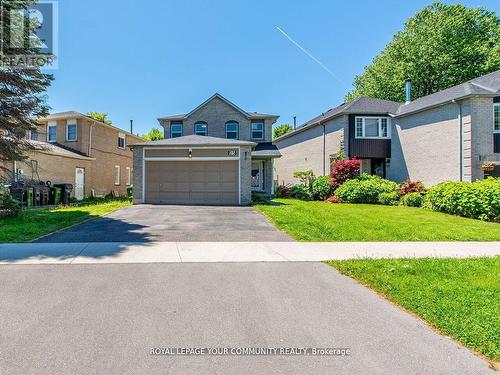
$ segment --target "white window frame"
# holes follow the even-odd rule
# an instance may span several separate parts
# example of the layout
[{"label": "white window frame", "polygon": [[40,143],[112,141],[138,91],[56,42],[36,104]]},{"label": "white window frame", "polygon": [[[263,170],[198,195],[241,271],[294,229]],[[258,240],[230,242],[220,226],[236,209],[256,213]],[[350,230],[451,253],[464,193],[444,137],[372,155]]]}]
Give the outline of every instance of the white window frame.
[{"label": "white window frame", "polygon": [[[126,135],[123,133],[119,133],[118,136],[118,140],[117,147],[120,149],[126,149]],[[119,140],[122,139],[123,139],[123,147],[119,146]]]},{"label": "white window frame", "polygon": [[114,184],[115,186],[119,186],[121,181],[121,172],[120,167],[119,165],[115,165],[115,179]]},{"label": "white window frame", "polygon": [[[71,119],[66,121],[66,141],[69,142],[74,142],[78,140],[77,129],[77,123],[76,119]],[[75,128],[75,138],[73,139],[69,139],[69,126],[73,126],[74,124]]]},{"label": "white window frame", "polygon": [[[47,142],[48,142],[52,143],[57,142],[57,123],[54,121],[49,121],[47,125]],[[50,130],[51,128],[55,128],[55,139],[51,140],[50,137]]]},{"label": "white window frame", "polygon": [[[227,121],[225,125],[225,131],[226,139],[239,139],[239,123],[235,121]],[[232,124],[236,125],[236,130],[234,131],[228,131],[228,125],[234,125]],[[236,133],[236,138],[228,138],[228,133]]]},{"label": "white window frame", "polygon": [[[194,125],[194,134],[197,135],[204,136],[208,136],[208,124],[206,122],[200,121],[201,122],[196,122]],[[197,127],[199,125],[203,126],[205,127],[204,134],[198,134]]]},{"label": "white window frame", "polygon": [[[356,139],[391,139],[391,118],[384,116],[355,116],[355,125],[354,134]],[[365,136],[366,132],[366,119],[378,119],[378,130],[379,136]],[[387,119],[387,136],[381,136],[382,132],[382,119]],[[362,119],[362,136],[358,136],[358,119]]]},{"label": "white window frame", "polygon": [[[176,137],[180,137],[183,136],[183,123],[171,123],[170,126],[170,138],[174,138],[173,133],[174,135],[173,126],[180,126],[180,135]],[[179,134],[179,132],[177,131],[174,133]]]},{"label": "white window frame", "polygon": [[495,134],[499,134],[500,132],[500,122],[499,125],[498,123],[499,127],[498,129],[495,129],[495,108],[498,107],[500,112],[500,103],[494,103],[493,106],[493,133]]},{"label": "white window frame", "polygon": [[126,185],[129,186],[131,185],[131,169],[130,167],[126,167]]},{"label": "white window frame", "polygon": [[[29,140],[35,141],[39,141],[39,135],[40,135],[37,129],[35,130],[30,130],[29,133]],[[36,139],[33,139],[33,134],[36,134],[37,135]]]},{"label": "white window frame", "polygon": [[[264,134],[265,122],[260,120],[256,120],[258,121],[251,122],[251,136],[252,140],[263,140],[265,136]],[[256,132],[261,132],[263,136],[259,137],[254,137],[254,134],[253,125],[262,125],[262,130],[256,130]]]}]

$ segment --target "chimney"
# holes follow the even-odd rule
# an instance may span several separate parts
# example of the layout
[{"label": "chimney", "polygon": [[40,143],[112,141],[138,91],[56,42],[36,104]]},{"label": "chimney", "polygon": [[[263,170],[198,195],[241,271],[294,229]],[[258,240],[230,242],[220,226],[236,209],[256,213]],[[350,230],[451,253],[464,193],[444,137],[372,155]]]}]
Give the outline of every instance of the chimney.
[{"label": "chimney", "polygon": [[406,100],[406,104],[410,103],[411,101],[411,79],[407,79],[405,82]]},{"label": "chimney", "polygon": [[296,116],[293,116],[293,129],[296,129]]},{"label": "chimney", "polygon": [[130,133],[133,134],[133,120],[130,120]]}]

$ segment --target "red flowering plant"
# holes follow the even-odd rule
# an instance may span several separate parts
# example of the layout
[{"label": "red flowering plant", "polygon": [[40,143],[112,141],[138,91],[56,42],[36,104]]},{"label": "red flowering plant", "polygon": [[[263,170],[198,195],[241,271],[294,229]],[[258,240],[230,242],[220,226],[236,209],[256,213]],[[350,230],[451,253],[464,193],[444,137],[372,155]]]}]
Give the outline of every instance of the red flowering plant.
[{"label": "red flowering plant", "polygon": [[329,175],[331,179],[330,183],[333,191],[341,185],[347,181],[354,178],[359,175],[360,169],[360,160],[355,158],[348,160],[339,160],[332,164],[332,171]]},{"label": "red flowering plant", "polygon": [[419,193],[421,194],[425,192],[425,188],[422,182],[420,181],[413,181],[408,179],[401,183],[401,184],[398,192],[400,196],[404,196],[411,193]]}]

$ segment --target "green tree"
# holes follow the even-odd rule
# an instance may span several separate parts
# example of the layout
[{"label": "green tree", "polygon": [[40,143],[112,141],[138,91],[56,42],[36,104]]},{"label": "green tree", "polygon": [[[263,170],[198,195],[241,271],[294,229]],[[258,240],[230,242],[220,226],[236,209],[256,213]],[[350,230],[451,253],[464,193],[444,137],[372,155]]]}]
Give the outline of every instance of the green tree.
[{"label": "green tree", "polygon": [[153,141],[160,140],[164,138],[164,135],[162,131],[161,131],[157,128],[152,128],[148,133],[141,136],[142,139],[146,141]]},{"label": "green tree", "polygon": [[[29,130],[35,130],[37,126],[37,119],[47,115],[49,108],[46,102],[46,91],[53,77],[47,74],[42,73],[40,69],[35,67],[25,68],[14,68],[4,65],[0,60],[0,161],[19,161],[26,158],[26,152],[34,148],[33,144],[26,140],[26,136]],[[10,17],[12,9],[25,9],[34,4],[35,0],[15,1],[17,2],[0,0],[0,45],[6,55],[32,55],[40,52],[39,48],[31,46],[24,48],[17,48],[11,51],[8,43],[15,38],[19,40],[25,40],[27,34],[22,33],[21,31],[11,27]],[[35,25],[30,23],[32,29],[29,33],[33,34]]]},{"label": "green tree", "polygon": [[404,29],[396,34],[391,41],[373,61],[370,65],[366,66],[363,73],[355,78],[352,91],[345,96],[348,101],[363,95],[400,102],[405,100],[404,83],[406,79],[412,79],[412,99],[427,95],[494,71],[500,69],[500,21],[496,14],[483,8],[468,8],[460,4],[448,5],[438,2],[424,8],[406,22]]},{"label": "green tree", "polygon": [[293,128],[288,124],[277,125],[273,130],[273,139],[275,139],[281,136],[282,135],[287,133],[293,130]]},{"label": "green tree", "polygon": [[107,118],[108,114],[104,113],[94,112],[88,112],[86,115],[92,118],[105,124],[110,125],[112,124],[112,121]]}]

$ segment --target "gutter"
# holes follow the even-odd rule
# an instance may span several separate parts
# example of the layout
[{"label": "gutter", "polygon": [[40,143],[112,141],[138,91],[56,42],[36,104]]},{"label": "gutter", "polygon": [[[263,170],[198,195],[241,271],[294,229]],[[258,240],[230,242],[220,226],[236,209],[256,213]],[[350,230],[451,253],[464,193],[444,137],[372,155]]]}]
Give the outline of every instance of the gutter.
[{"label": "gutter", "polygon": [[326,156],[326,127],[325,123],[321,123],[320,121],[320,125],[322,125],[323,129],[323,176],[327,175],[326,174],[326,160],[325,162]]}]

